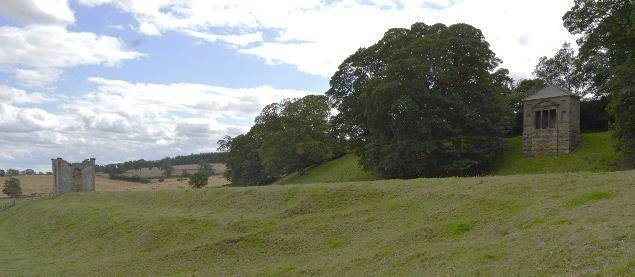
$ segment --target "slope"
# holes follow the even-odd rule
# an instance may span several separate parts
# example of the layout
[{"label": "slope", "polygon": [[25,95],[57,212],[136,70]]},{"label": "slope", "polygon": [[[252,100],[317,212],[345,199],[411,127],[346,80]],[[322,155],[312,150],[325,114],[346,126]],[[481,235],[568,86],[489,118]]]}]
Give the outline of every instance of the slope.
[{"label": "slope", "polygon": [[398,180],[348,183],[168,191],[102,192],[66,195],[59,198],[28,203],[0,213],[0,276],[55,275],[201,275],[205,276],[248,275],[424,275],[598,275],[635,274],[635,227],[633,208],[635,204],[635,170],[609,173],[576,173],[465,178]]},{"label": "slope", "polygon": [[[509,147],[505,153],[495,161],[491,175],[533,174],[546,173],[579,172],[583,171],[594,172],[607,172],[617,170],[618,153],[613,149],[613,138],[609,132],[601,132],[597,133],[583,133],[583,145],[571,154],[554,157],[524,157],[522,153],[522,137],[516,137],[508,139]],[[280,180],[275,184],[295,184],[329,182],[362,181],[375,180],[379,179],[371,173],[364,171],[359,165],[355,156],[348,155],[339,159],[309,168],[302,175],[294,174]]]}]

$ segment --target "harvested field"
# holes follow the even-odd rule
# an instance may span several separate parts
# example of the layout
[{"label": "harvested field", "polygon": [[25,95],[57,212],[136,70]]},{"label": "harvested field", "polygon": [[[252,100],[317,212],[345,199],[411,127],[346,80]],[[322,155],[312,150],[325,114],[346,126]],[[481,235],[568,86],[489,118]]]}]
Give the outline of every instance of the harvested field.
[{"label": "harvested field", "polygon": [[[147,168],[144,168],[140,170],[129,170],[122,175],[129,177],[138,176],[142,178],[158,178],[164,175],[163,170],[155,167],[151,169]],[[185,170],[189,175],[196,173],[198,170],[198,164],[189,164],[187,165],[175,165],[174,167],[173,176],[182,176],[183,170]],[[214,163],[212,164],[215,174],[222,175],[226,170],[225,164],[219,163]]]},{"label": "harvested field", "polygon": [[[186,179],[179,181],[178,178],[170,178],[160,183],[145,184],[118,180],[112,180],[106,177],[100,175],[96,175],[96,191],[115,191],[138,190],[156,190],[171,189],[188,188],[188,180]],[[34,193],[52,193],[52,175],[31,175],[29,176],[14,176],[20,180],[23,194],[28,195]],[[228,184],[227,179],[217,175],[209,178],[209,182],[208,187],[219,187]],[[4,185],[4,181],[11,177],[0,177],[0,186]],[[6,196],[0,192],[0,197]]]}]

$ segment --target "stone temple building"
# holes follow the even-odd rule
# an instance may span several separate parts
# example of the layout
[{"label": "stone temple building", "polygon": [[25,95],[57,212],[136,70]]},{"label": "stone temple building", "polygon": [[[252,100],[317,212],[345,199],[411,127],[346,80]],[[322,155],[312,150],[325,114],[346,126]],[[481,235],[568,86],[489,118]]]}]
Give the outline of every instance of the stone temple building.
[{"label": "stone temple building", "polygon": [[581,144],[580,123],[580,101],[578,97],[569,91],[554,85],[548,85],[547,87],[526,98],[523,103],[523,152],[526,156],[551,155],[557,155],[568,154]]},{"label": "stone temple building", "polygon": [[84,160],[82,163],[70,163],[60,158],[52,159],[53,185],[53,194],[56,196],[66,193],[72,192],[95,191],[95,159],[93,158]]}]

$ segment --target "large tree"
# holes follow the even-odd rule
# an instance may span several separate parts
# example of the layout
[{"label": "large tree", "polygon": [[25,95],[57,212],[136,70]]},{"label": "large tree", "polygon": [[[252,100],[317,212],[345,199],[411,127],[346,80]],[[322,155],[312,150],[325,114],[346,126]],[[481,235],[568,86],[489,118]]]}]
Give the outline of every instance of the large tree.
[{"label": "large tree", "polygon": [[224,175],[234,186],[242,186],[265,185],[270,183],[275,180],[271,175],[267,173],[262,165],[259,153],[259,149],[262,143],[262,137],[253,128],[249,132],[232,138],[228,137],[218,142],[223,148],[218,150],[224,150],[228,152],[227,164],[227,169]]},{"label": "large tree", "polygon": [[273,176],[280,177],[287,174],[302,170],[311,165],[319,164],[334,157],[340,150],[331,131],[330,116],[330,110],[326,96],[310,95],[299,99],[287,100],[272,104],[264,109],[262,115],[256,119],[256,128],[262,128],[265,134],[260,151],[263,165]]},{"label": "large tree", "polygon": [[[563,17],[565,27],[572,33],[579,36],[578,43],[580,47],[579,57],[582,63],[591,64],[590,68],[596,84],[602,90],[610,94],[611,99],[610,110],[615,119],[614,128],[619,148],[627,155],[635,156],[635,87],[633,83],[635,71],[635,4],[633,0],[575,0],[574,5]],[[601,66],[596,66],[592,63],[601,64]],[[601,69],[592,70],[597,67]]]},{"label": "large tree", "polygon": [[571,48],[570,43],[564,43],[561,48],[556,52],[554,56],[549,58],[545,56],[541,57],[535,68],[534,73],[536,77],[547,82],[567,89],[579,95],[584,94],[583,90],[584,90],[579,70],[579,62],[575,50]]},{"label": "large tree", "polygon": [[440,24],[430,26],[418,22],[409,29],[390,29],[379,42],[367,48],[362,48],[343,62],[331,80],[331,87],[327,93],[335,107],[339,110],[338,120],[346,133],[346,137],[356,142],[356,150],[366,168],[384,177],[410,178],[414,177],[474,174],[485,170],[490,162],[505,146],[504,134],[508,119],[504,95],[508,93],[511,82],[505,69],[495,70],[501,62],[490,49],[480,30],[464,23],[447,26]]},{"label": "large tree", "polygon": [[297,99],[286,99],[280,102],[267,105],[256,119],[255,124],[247,134],[231,138],[227,137],[219,142],[219,150],[229,151],[228,171],[226,175],[234,185],[262,185],[294,172],[301,172],[307,167],[327,161],[341,154],[342,148],[332,130],[330,110],[326,96],[310,95]]}]

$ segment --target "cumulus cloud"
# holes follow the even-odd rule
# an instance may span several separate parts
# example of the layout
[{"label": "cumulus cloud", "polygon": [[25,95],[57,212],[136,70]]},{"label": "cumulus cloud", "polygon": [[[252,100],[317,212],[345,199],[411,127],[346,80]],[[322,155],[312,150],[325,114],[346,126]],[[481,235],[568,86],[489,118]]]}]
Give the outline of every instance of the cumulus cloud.
[{"label": "cumulus cloud", "polygon": [[[360,47],[367,46],[377,41],[388,28],[399,27],[408,27],[415,22],[420,21],[430,24],[440,22],[445,24],[468,23],[482,30],[495,51],[504,61],[503,66],[511,70],[513,74],[528,77],[540,56],[550,55],[565,41],[574,41],[562,26],[561,17],[572,6],[572,1],[538,0],[534,1],[516,0],[491,0],[487,1],[471,0],[456,1],[452,0],[374,0],[370,1],[348,0],[332,1],[310,0],[286,0],[272,1],[250,0],[239,1],[227,0],[148,1],[136,0],[79,0],[81,4],[90,6],[108,4],[134,15],[143,33],[158,35],[162,32],[175,31],[212,42],[221,41],[238,48],[241,53],[257,56],[270,64],[291,64],[306,73],[328,77],[334,72],[341,61]],[[271,37],[266,39],[260,34],[264,32],[273,33]]]},{"label": "cumulus cloud", "polygon": [[11,87],[0,85],[0,103],[8,104],[13,103],[41,103],[51,101],[51,98],[46,96],[41,93],[29,93],[23,90]]},{"label": "cumulus cloud", "polygon": [[28,86],[41,86],[55,82],[61,73],[60,69],[83,65],[95,65],[114,66],[123,61],[140,58],[143,54],[129,49],[124,42],[116,38],[108,36],[101,36],[87,32],[70,32],[65,27],[50,25],[31,25],[24,27],[16,27],[4,26],[0,27],[0,67],[12,71],[16,79],[21,83]]},{"label": "cumulus cloud", "polygon": [[36,108],[19,108],[15,106],[7,104],[0,104],[0,129],[4,133],[21,133],[38,131],[55,128],[59,122],[56,116],[42,109]]},{"label": "cumulus cloud", "polygon": [[0,3],[0,16],[22,26],[0,26],[0,71],[11,74],[16,82],[27,87],[44,87],[55,83],[62,74],[65,68],[87,65],[93,65],[114,66],[126,60],[141,58],[143,54],[130,50],[120,39],[109,36],[102,36],[87,32],[72,32],[67,29],[67,25],[74,23],[75,18],[67,0],[5,0]]},{"label": "cumulus cloud", "polygon": [[[0,110],[0,143],[14,149],[27,149],[29,154],[21,156],[11,163],[33,163],[59,156],[80,160],[89,156],[97,157],[101,163],[141,158],[150,159],[189,153],[195,153],[215,150],[217,140],[227,135],[237,135],[248,130],[254,118],[266,104],[289,98],[303,97],[311,92],[262,86],[253,88],[231,88],[189,83],[160,84],[156,83],[133,83],[125,81],[93,77],[88,79],[91,88],[85,94],[75,97],[61,97],[55,101],[55,112],[48,112],[36,106],[44,100],[42,95],[8,87],[0,87]],[[13,152],[3,151],[5,156],[19,157]],[[18,103],[36,105],[32,107],[18,107]],[[4,159],[0,158],[0,168]]]},{"label": "cumulus cloud", "polygon": [[13,21],[24,24],[31,24],[35,23],[44,24],[58,24],[65,25],[74,22],[74,15],[69,6],[67,0],[3,0],[0,6],[0,16],[5,17]]}]

